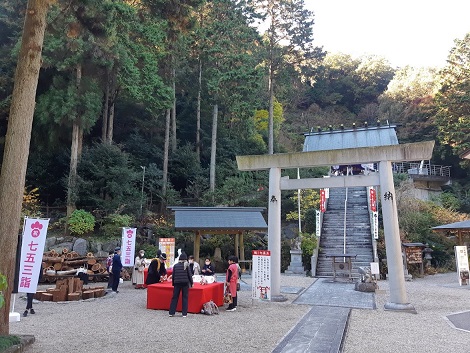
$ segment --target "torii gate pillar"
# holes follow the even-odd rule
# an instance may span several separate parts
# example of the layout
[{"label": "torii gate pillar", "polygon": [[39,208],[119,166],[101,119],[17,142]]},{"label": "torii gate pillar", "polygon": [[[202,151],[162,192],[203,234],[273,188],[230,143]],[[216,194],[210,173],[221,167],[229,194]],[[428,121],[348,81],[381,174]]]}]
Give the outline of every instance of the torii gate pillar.
[{"label": "torii gate pillar", "polygon": [[284,301],[288,299],[280,294],[281,253],[281,189],[280,185],[281,175],[281,168],[270,168],[269,173],[269,196],[268,219],[268,248],[271,252],[271,301]]},{"label": "torii gate pillar", "polygon": [[416,314],[415,308],[411,304],[407,302],[407,297],[405,287],[403,262],[402,258],[396,199],[391,162],[389,161],[380,161],[379,167],[380,188],[385,240],[386,247],[388,271],[390,286],[390,302],[386,303],[384,307],[385,310],[391,310],[408,311]]}]

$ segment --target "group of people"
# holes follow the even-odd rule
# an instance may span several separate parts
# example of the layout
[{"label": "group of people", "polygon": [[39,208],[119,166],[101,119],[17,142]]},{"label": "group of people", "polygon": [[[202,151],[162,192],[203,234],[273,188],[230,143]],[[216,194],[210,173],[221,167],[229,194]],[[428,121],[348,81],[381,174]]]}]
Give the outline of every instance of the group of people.
[{"label": "group of people", "polygon": [[[181,253],[178,258],[178,262],[173,267],[171,278],[172,284],[174,288],[169,311],[169,316],[174,317],[180,294],[182,294],[182,316],[187,317],[189,294],[189,290],[193,285],[193,275],[215,276],[215,268],[208,256],[202,268],[195,260],[193,254],[188,257],[185,253]],[[225,291],[231,294],[232,300],[227,309],[230,312],[235,311],[237,307],[237,285],[239,278],[239,271],[238,258],[235,256],[230,256],[228,260],[229,266],[226,273],[225,284]],[[165,262],[167,258],[166,254],[158,250],[156,256],[148,266],[147,278],[145,280],[146,285],[162,282],[168,280],[167,271],[165,266]],[[114,252],[109,254],[107,261],[107,268],[110,275],[108,286],[113,292],[118,293],[118,287],[122,265],[120,256],[121,250],[118,246]],[[144,288],[144,270],[148,262],[147,261],[144,250],[140,250],[135,260],[132,277],[132,281],[136,289]]]}]

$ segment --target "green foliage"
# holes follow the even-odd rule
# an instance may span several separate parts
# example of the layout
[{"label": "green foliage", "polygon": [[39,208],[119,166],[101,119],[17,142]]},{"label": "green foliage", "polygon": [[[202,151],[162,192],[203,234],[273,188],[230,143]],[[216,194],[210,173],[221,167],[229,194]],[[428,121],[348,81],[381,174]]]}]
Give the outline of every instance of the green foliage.
[{"label": "green foliage", "polygon": [[39,197],[38,188],[30,188],[32,189],[25,188],[23,195],[22,210],[22,217],[37,217],[41,215],[40,208],[40,201]]},{"label": "green foliage", "polygon": [[122,214],[110,214],[104,218],[101,226],[100,227],[101,232],[107,237],[120,236],[122,227],[129,227],[132,223],[134,221],[134,217],[130,215]]},{"label": "green foliage", "polygon": [[[304,189],[299,193],[301,194],[300,199],[300,214],[301,220],[305,220],[306,212],[310,209],[319,209],[319,203],[320,199],[318,191],[311,189]],[[298,210],[289,212],[286,216],[286,221],[293,220],[298,220],[299,215]],[[291,198],[296,205],[298,205],[298,194],[296,191]]]},{"label": "green foliage", "polygon": [[470,32],[461,40],[455,40],[455,47],[451,50],[447,60],[447,64],[441,73],[443,81],[442,86],[436,97],[436,102],[439,110],[436,116],[436,121],[439,131],[438,137],[441,143],[451,146],[456,155],[470,148],[470,86]]},{"label": "green foliage", "polygon": [[4,291],[7,289],[8,285],[7,279],[6,276],[0,273],[0,308],[2,308],[5,302],[3,292]]},{"label": "green foliage", "polygon": [[306,269],[310,269],[311,267],[311,258],[314,252],[314,251],[317,247],[317,238],[314,234],[310,234],[303,231],[300,235],[301,243],[302,257],[302,261]]},{"label": "green foliage", "polygon": [[11,347],[17,345],[21,343],[21,341],[19,337],[12,335],[8,335],[10,336],[0,336],[0,351],[2,352]]},{"label": "green foliage", "polygon": [[138,171],[133,169],[130,163],[130,156],[115,145],[101,144],[96,144],[89,148],[85,149],[81,160],[78,167],[78,205],[96,208],[103,211],[104,215],[119,212],[123,212],[129,213],[133,212],[138,213],[141,195],[138,184],[142,177],[140,167]]},{"label": "green foliage", "polygon": [[156,254],[157,254],[158,246],[149,244],[142,244],[137,247],[139,248],[135,250],[137,251],[144,250],[145,252],[145,258],[150,259],[155,258]]},{"label": "green foliage", "polygon": [[69,230],[72,234],[81,235],[94,231],[95,221],[95,217],[90,213],[86,211],[77,209],[73,212],[68,221]]}]

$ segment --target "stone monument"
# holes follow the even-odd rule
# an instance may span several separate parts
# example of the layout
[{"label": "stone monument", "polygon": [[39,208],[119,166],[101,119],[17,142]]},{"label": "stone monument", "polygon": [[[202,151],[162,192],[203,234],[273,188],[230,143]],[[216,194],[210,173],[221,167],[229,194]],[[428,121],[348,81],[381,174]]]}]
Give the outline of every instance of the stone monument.
[{"label": "stone monument", "polygon": [[285,272],[285,274],[301,274],[305,275],[306,273],[303,266],[302,261],[302,251],[300,247],[300,243],[298,238],[295,238],[293,241],[292,247],[290,251],[291,256],[291,260],[290,264]]}]

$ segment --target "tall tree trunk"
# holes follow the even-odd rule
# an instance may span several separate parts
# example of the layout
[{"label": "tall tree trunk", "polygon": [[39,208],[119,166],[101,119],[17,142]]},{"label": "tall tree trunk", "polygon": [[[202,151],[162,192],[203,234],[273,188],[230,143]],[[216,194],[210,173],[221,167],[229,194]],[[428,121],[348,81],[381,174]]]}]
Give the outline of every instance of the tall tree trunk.
[{"label": "tall tree trunk", "polygon": [[274,148],[274,92],[274,71],[271,63],[270,67],[269,78],[269,106],[268,129],[268,154],[273,154]]},{"label": "tall tree trunk", "polygon": [[177,142],[176,133],[177,129],[176,124],[176,71],[174,65],[174,58],[172,57],[172,89],[172,96],[173,94],[172,101],[173,99],[171,112],[172,132],[171,136],[172,138],[172,152],[175,152],[177,147]]},{"label": "tall tree trunk", "polygon": [[101,135],[102,143],[106,143],[107,139],[107,134],[108,120],[109,110],[110,90],[110,86],[109,79],[110,75],[109,73],[109,69],[107,69],[106,72],[106,82],[105,93],[102,117],[102,130]]},{"label": "tall tree trunk", "polygon": [[199,68],[198,87],[197,108],[197,114],[196,119],[197,117],[196,126],[196,153],[199,164],[201,160],[200,154],[201,154],[200,138],[201,120],[201,101],[202,79],[202,61],[200,57],[199,59]]},{"label": "tall tree trunk", "polygon": [[215,178],[216,158],[217,136],[217,130],[218,110],[218,106],[216,103],[213,108],[213,118],[212,127],[211,148],[210,171],[210,191],[214,192],[215,190]]},{"label": "tall tree trunk", "polygon": [[170,109],[167,109],[166,114],[165,132],[164,149],[163,167],[162,184],[162,196],[164,197],[166,196],[168,179],[168,166],[169,152],[170,126],[171,114]]},{"label": "tall tree trunk", "polygon": [[49,0],[28,0],[20,51],[15,75],[14,86],[7,129],[2,166],[0,177],[0,247],[2,254],[0,258],[0,273],[7,277],[8,288],[3,294],[5,298],[5,304],[0,310],[0,335],[9,335],[9,317],[11,294],[13,289],[16,263],[16,253],[21,215],[21,210],[29,151],[38,77],[41,63],[41,55],[46,25],[46,16],[49,4]]},{"label": "tall tree trunk", "polygon": [[112,103],[111,103],[109,111],[108,124],[107,130],[107,134],[106,143],[108,144],[112,144],[113,138],[114,117],[115,113],[115,97],[113,97]]},{"label": "tall tree trunk", "polygon": [[[67,219],[69,219],[71,215],[76,209],[76,189],[77,173],[77,169],[79,158],[82,148],[83,130],[81,127],[81,120],[78,114],[73,121],[72,130],[72,134],[71,149],[69,171],[67,190]],[[78,64],[76,70],[76,87],[77,95],[80,94],[80,88],[82,75],[82,71],[81,64]],[[68,230],[66,225],[67,232]]]}]

